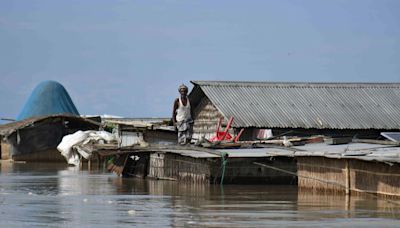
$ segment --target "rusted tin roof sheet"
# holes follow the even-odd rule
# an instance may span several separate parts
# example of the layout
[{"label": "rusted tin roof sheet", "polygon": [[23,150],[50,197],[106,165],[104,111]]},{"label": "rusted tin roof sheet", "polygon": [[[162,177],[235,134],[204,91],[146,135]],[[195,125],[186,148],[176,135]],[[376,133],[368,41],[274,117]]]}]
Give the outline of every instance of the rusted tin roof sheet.
[{"label": "rusted tin roof sheet", "polygon": [[193,100],[198,100],[203,94],[208,97],[220,112],[228,119],[231,115],[235,118],[233,127],[242,127],[279,128],[352,129],[400,129],[400,83],[301,83],[255,82],[207,81],[192,81],[194,88],[190,95]]}]

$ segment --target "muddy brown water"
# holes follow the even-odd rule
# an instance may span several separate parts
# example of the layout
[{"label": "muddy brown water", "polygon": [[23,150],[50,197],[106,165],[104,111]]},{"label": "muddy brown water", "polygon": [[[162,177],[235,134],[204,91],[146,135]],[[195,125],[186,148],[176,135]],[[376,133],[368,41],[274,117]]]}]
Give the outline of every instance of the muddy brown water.
[{"label": "muddy brown water", "polygon": [[0,178],[0,227],[150,227],[400,227],[400,200],[395,204],[382,199],[366,196],[354,196],[348,197],[329,194],[319,194],[298,190],[296,186],[279,186],[231,185],[225,186],[193,185],[169,181],[162,181],[120,178],[108,172],[80,170],[61,164],[13,164],[2,160]]}]

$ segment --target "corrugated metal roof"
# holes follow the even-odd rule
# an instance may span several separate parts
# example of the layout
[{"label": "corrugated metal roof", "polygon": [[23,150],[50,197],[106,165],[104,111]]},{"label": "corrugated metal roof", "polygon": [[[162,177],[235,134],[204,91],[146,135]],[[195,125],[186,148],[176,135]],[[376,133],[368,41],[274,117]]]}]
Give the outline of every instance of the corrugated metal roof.
[{"label": "corrugated metal roof", "polygon": [[296,82],[292,83],[278,82],[244,82],[222,81],[191,81],[195,86],[194,91],[199,94],[199,88],[211,101],[222,114],[228,119],[231,115],[235,118],[233,127],[286,128],[345,129],[400,129],[400,83],[302,83]]}]

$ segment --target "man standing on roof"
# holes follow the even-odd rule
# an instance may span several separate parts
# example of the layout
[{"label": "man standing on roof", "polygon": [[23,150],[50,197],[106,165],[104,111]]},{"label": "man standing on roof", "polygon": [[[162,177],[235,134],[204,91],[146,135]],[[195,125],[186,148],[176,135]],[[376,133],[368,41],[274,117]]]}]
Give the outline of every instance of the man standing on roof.
[{"label": "man standing on roof", "polygon": [[188,92],[188,88],[185,84],[180,85],[178,90],[180,94],[179,98],[175,99],[174,103],[173,108],[172,120],[178,131],[178,144],[183,145],[190,143],[192,137],[193,129],[193,125],[192,112],[188,96],[187,97]]}]

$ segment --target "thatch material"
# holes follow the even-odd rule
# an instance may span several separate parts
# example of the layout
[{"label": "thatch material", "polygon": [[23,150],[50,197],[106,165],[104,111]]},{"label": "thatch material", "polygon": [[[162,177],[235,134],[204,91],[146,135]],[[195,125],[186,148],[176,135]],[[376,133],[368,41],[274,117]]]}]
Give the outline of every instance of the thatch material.
[{"label": "thatch material", "polygon": [[[278,185],[281,184],[286,185],[290,184],[295,185],[297,184],[297,180],[296,176],[279,171],[279,169],[295,173],[296,171],[296,162],[292,158],[282,157],[276,157],[272,159],[267,157],[250,158],[230,157],[226,166],[225,173],[224,183],[229,184],[274,184]],[[221,166],[219,162],[213,164],[211,171],[213,182],[220,183],[221,175]],[[258,165],[259,164],[263,164],[270,167],[273,167],[274,169]]]},{"label": "thatch material", "polygon": [[152,178],[161,179],[173,180],[177,180],[185,182],[198,183],[209,183],[210,179],[209,167],[208,163],[206,159],[197,159],[189,157],[186,157],[174,154],[159,152],[161,153],[153,153],[150,155],[149,172],[148,176]]},{"label": "thatch material", "polygon": [[350,184],[352,191],[359,192],[377,193],[378,194],[392,196],[400,196],[400,167],[397,163],[392,165],[381,163],[373,162],[369,162],[354,160],[349,161],[350,171]]},{"label": "thatch material", "polygon": [[345,193],[350,191],[353,193],[369,193],[388,196],[396,196],[400,197],[400,167],[397,163],[392,165],[375,162],[369,162],[350,159],[334,159],[319,157],[298,157],[298,174],[299,178],[298,182],[300,188],[306,188],[318,191],[342,192]]},{"label": "thatch material", "polygon": [[[195,119],[193,130],[194,131],[193,138],[199,139],[202,137],[209,139],[214,136],[216,131],[217,125],[220,119],[224,117],[218,110],[211,102],[207,97],[204,97],[194,111],[194,121]],[[227,120],[225,119],[222,125],[226,126]],[[228,133],[232,134],[233,130]]]},{"label": "thatch material", "polygon": [[240,158],[230,157],[225,167],[225,171],[223,172],[222,160],[218,157],[210,158],[196,158],[178,154],[163,152],[155,152],[150,154],[149,169],[148,177],[159,179],[173,180],[190,183],[220,184],[224,172],[224,184],[296,184],[298,179],[294,176],[268,168],[264,168],[254,164],[254,162],[259,162],[293,172],[296,172],[296,165],[292,158],[281,157],[272,159],[263,157],[259,158]]},{"label": "thatch material", "polygon": [[[299,175],[298,184],[299,188],[308,188],[313,190],[324,191],[334,191],[345,192],[346,181],[345,164],[344,160],[332,159],[321,157],[297,157],[298,177]],[[334,183],[322,182],[316,179],[330,181]]]}]

